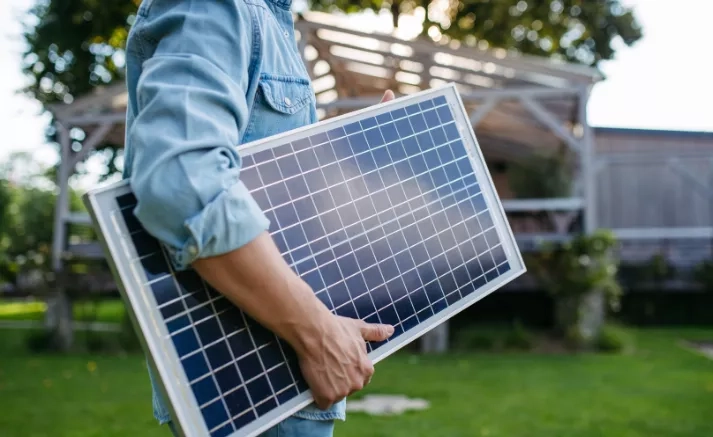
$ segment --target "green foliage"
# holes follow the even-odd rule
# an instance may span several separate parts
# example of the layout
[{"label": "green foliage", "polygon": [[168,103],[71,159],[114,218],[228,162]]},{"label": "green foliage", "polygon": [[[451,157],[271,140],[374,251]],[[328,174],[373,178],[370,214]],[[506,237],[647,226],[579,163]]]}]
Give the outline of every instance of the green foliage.
[{"label": "green foliage", "polygon": [[622,352],[633,347],[633,337],[624,327],[613,324],[606,324],[601,330],[595,342],[595,346],[599,351],[613,353]]},{"label": "green foliage", "polygon": [[453,344],[454,350],[465,351],[493,350],[500,347],[501,341],[501,332],[490,330],[486,330],[480,327],[468,327],[457,330]]},{"label": "green foliage", "polygon": [[351,12],[367,9],[375,10],[388,9],[394,16],[394,22],[398,23],[399,14],[410,13],[419,7],[428,11],[422,32],[441,42],[447,42],[452,39],[468,43],[515,50],[524,53],[557,58],[588,65],[597,65],[599,61],[613,58],[615,52],[612,42],[617,39],[630,46],[642,37],[642,31],[630,8],[625,8],[620,0],[546,0],[542,1],[526,0],[475,0],[446,2],[447,8],[443,10],[443,2],[424,0],[310,0],[309,4],[313,9],[330,11],[336,9]]},{"label": "green foliage", "polygon": [[571,193],[572,177],[565,153],[559,153],[552,155],[533,154],[524,161],[512,163],[508,169],[508,180],[509,186],[515,196],[522,199],[535,198],[546,198],[569,197]]},{"label": "green foliage", "polygon": [[118,342],[122,351],[129,352],[139,352],[143,350],[138,336],[130,318],[127,312],[121,320],[120,330],[118,337]]},{"label": "green foliage", "polygon": [[33,331],[27,335],[25,341],[28,351],[35,353],[57,352],[57,343],[55,340],[55,333],[50,330],[39,330],[37,331]]},{"label": "green foliage", "polygon": [[527,329],[520,321],[516,320],[510,326],[494,327],[472,326],[459,329],[454,335],[454,349],[460,351],[492,351],[515,350],[529,350],[533,349],[536,343],[536,336],[527,330]]},{"label": "green foliage", "polygon": [[512,328],[506,332],[504,339],[504,345],[506,349],[529,350],[533,348],[535,341],[534,337],[519,321],[515,321]]},{"label": "green foliage", "polygon": [[660,254],[655,254],[647,262],[641,263],[621,263],[619,270],[622,281],[633,287],[640,286],[655,285],[674,278],[677,272],[675,266],[668,262],[664,256]]},{"label": "green foliage", "polygon": [[600,291],[604,293],[610,306],[614,309],[618,308],[622,290],[617,280],[618,263],[611,253],[617,241],[611,232],[604,230],[600,230],[588,235],[582,234],[574,237],[571,241],[560,243],[549,243],[543,244],[538,253],[526,255],[526,264],[528,268],[542,284],[547,291],[555,298],[573,296],[582,296],[593,291]]},{"label": "green foliage", "polygon": [[43,103],[70,102],[75,97],[85,94],[94,87],[122,78],[124,65],[123,51],[130,26],[140,0],[102,2],[94,0],[39,0],[29,13],[35,18],[36,25],[27,29],[24,36],[28,46],[25,54],[23,70],[34,80],[26,91]]},{"label": "green foliage", "polygon": [[705,291],[713,293],[713,261],[709,260],[705,260],[695,267],[693,273],[693,277],[694,281],[700,285]]},{"label": "green foliage", "polygon": [[[18,184],[11,184],[8,180],[8,170],[4,168],[0,172],[0,199],[2,203],[0,210],[0,283],[14,282],[21,271],[34,270],[48,270],[50,266],[51,250],[53,239],[53,227],[56,199],[56,192],[51,188],[52,184],[40,175],[28,175]],[[90,239],[94,234],[93,230],[85,226],[70,226],[69,233],[73,238]],[[70,194],[70,211],[85,211],[80,194],[71,189]],[[6,167],[11,169],[16,162],[12,158]]]}]

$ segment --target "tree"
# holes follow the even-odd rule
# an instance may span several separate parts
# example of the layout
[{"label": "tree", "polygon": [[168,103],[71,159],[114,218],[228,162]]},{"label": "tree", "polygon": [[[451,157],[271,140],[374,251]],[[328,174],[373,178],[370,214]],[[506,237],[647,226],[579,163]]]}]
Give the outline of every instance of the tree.
[{"label": "tree", "polygon": [[123,76],[125,42],[140,0],[105,2],[93,0],[39,0],[29,13],[35,25],[29,25],[23,34],[28,46],[24,56],[23,71],[34,80],[25,91],[43,103],[70,102],[77,96],[87,93],[95,86],[109,83]]},{"label": "tree", "polygon": [[[56,195],[53,182],[45,178],[46,168],[32,159],[31,155],[24,153],[14,153],[5,162],[0,164],[0,282],[15,282],[17,274],[23,270],[39,270],[48,271],[50,267],[51,248],[53,239],[53,226]],[[70,235],[84,240],[92,238],[93,230],[83,226],[72,226],[69,230]],[[70,211],[83,211],[84,207],[79,192],[70,190]],[[19,177],[13,177],[12,170],[18,168],[33,169]]]},{"label": "tree", "polygon": [[422,33],[436,40],[460,40],[470,44],[484,44],[488,46],[515,50],[523,53],[564,59],[572,62],[595,66],[599,61],[611,59],[615,52],[611,42],[619,38],[628,46],[641,39],[642,31],[631,10],[623,6],[619,0],[468,0],[462,1],[442,0],[332,0],[308,0],[313,9],[327,11],[339,10],[353,12],[368,9],[378,11],[386,7],[392,13],[394,26],[398,26],[399,15],[410,13],[421,7],[426,12]]}]

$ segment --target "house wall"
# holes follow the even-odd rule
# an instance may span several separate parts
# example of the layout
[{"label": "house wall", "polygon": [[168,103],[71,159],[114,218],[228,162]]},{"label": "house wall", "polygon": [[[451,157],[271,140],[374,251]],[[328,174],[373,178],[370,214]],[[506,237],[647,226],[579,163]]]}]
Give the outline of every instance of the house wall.
[{"label": "house wall", "polygon": [[713,202],[706,193],[695,189],[692,183],[671,169],[670,162],[675,159],[697,179],[707,184],[713,191],[713,133],[627,130],[623,129],[596,129],[595,133],[597,156],[597,174],[598,222],[600,227],[619,228],[642,227],[700,227],[713,225]]}]

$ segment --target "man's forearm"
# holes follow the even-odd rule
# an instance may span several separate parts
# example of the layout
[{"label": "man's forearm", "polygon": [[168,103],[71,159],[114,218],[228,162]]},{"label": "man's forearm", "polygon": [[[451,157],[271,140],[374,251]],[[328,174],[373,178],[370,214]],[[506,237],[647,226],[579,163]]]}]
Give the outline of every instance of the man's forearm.
[{"label": "man's forearm", "polygon": [[192,266],[204,279],[236,305],[264,326],[289,343],[299,353],[304,353],[328,330],[326,325],[333,323],[330,312],[314,294],[310,288],[297,274],[292,271],[281,256],[270,235],[265,231],[251,242],[227,254],[204,258],[195,261]]}]

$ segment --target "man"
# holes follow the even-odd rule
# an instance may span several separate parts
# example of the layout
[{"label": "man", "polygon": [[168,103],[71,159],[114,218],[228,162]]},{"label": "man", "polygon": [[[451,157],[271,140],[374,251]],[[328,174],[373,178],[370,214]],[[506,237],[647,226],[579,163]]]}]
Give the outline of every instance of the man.
[{"label": "man", "polygon": [[[374,370],[366,354],[365,341],[383,341],[393,333],[392,326],[374,325],[333,315],[282,259],[267,230],[269,223],[240,180],[241,161],[235,146],[317,121],[315,98],[309,82],[309,76],[297,51],[289,0],[143,0],[127,42],[127,81],[129,97],[126,130],[125,173],[139,202],[134,213],[148,232],[163,242],[177,270],[192,266],[205,280],[259,322],[289,343],[298,354],[301,369],[314,395],[315,403],[268,431],[266,435],[318,437],[331,436],[335,420],[345,419],[344,398],[369,382]],[[163,401],[154,391],[154,414],[161,423],[171,422]],[[394,96],[389,91],[383,98],[389,100]]]}]

